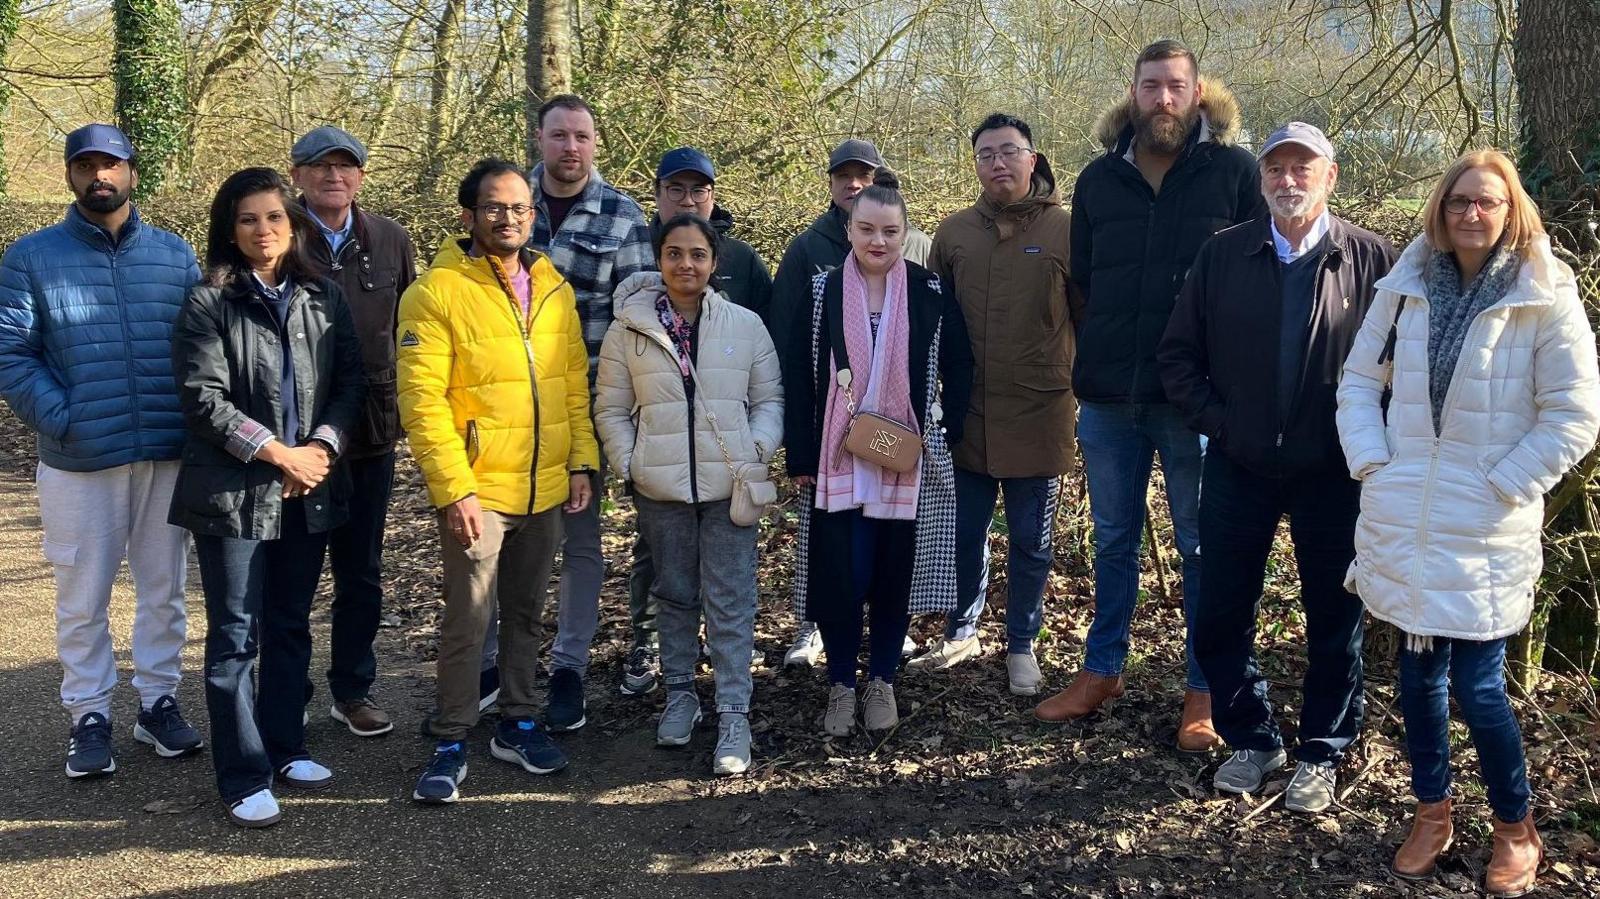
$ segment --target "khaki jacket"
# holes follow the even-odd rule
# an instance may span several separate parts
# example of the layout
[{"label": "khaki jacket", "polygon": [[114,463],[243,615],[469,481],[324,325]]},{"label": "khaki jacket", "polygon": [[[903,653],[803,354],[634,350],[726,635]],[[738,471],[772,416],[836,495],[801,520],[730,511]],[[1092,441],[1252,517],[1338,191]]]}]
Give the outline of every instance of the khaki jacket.
[{"label": "khaki jacket", "polygon": [[975,362],[972,395],[962,439],[952,448],[955,466],[994,477],[1053,477],[1067,473],[1073,465],[1076,408],[1071,376],[1076,350],[1074,322],[1080,311],[1069,274],[1069,214],[1063,207],[1047,160],[1040,154],[1030,195],[1002,209],[983,196],[972,206],[950,216],[937,228],[928,267],[950,284],[964,314]]}]

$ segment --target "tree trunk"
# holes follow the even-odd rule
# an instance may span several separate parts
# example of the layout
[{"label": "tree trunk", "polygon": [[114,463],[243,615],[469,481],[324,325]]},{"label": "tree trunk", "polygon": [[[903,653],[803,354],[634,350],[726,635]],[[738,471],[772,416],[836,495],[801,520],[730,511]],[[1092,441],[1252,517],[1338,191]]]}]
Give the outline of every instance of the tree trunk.
[{"label": "tree trunk", "polygon": [[185,55],[181,32],[181,20],[176,0],[113,0],[115,43],[113,66],[116,118],[139,154],[139,186],[134,196],[139,200],[158,193],[181,157],[188,111],[185,87]]},{"label": "tree trunk", "polygon": [[[20,0],[0,0],[0,67],[6,63],[10,44],[18,29],[20,21]],[[3,129],[0,129],[0,200],[8,196],[9,178],[9,170],[5,152]],[[8,109],[10,97],[10,84],[0,79],[0,123],[4,120]]]},{"label": "tree trunk", "polygon": [[537,116],[539,108],[548,98],[572,91],[571,32],[571,13],[570,0],[528,0],[525,64],[527,87],[525,98],[526,128],[526,155],[530,166],[539,159],[535,136],[538,125]]},{"label": "tree trunk", "polygon": [[457,119],[456,75],[458,64],[461,18],[465,11],[465,0],[446,0],[435,34],[432,66],[430,74],[430,102],[426,148],[417,183],[418,193],[430,194],[442,175],[446,148],[453,133]]}]

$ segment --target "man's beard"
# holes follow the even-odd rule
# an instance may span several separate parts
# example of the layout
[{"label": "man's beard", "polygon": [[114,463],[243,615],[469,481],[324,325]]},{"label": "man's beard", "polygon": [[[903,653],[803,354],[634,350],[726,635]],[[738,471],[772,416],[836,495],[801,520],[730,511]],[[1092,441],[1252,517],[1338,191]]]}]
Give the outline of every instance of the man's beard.
[{"label": "man's beard", "polygon": [[1301,218],[1325,199],[1326,193],[1319,189],[1313,188],[1305,191],[1298,197],[1289,198],[1273,197],[1267,201],[1272,214],[1280,218],[1291,219]]},{"label": "man's beard", "polygon": [[[116,211],[128,202],[131,195],[131,188],[124,190],[117,190],[114,185],[97,181],[88,186],[77,198],[78,203],[89,211],[101,214],[108,214]],[[100,188],[111,188],[111,193],[103,196],[93,193]]]},{"label": "man's beard", "polygon": [[1162,112],[1147,113],[1135,111],[1136,146],[1163,154],[1177,153],[1184,145],[1199,118],[1199,104],[1195,103],[1185,112],[1175,115]]}]

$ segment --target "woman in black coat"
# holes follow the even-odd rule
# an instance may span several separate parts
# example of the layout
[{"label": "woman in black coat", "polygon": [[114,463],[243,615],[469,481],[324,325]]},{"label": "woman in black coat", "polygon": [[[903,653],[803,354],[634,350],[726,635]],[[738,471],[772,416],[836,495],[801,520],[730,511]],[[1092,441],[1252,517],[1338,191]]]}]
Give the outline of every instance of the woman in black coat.
[{"label": "woman in black coat", "polygon": [[[816,622],[823,638],[831,687],[823,725],[829,735],[849,735],[857,714],[856,686],[865,612],[870,619],[868,681],[862,696],[862,722],[869,732],[887,732],[899,721],[892,687],[911,613],[948,612],[956,606],[954,477],[948,446],[959,439],[971,387],[973,359],[962,312],[948,288],[932,273],[902,258],[908,226],[905,203],[893,174],[881,169],[876,183],[854,199],[847,232],[853,250],[841,267],[813,278],[813,304],[799,312],[784,352],[787,467],[801,493],[801,525],[796,574],[796,599],[802,619]],[[924,444],[916,467],[900,474],[845,451],[842,439],[856,411],[875,412],[918,432]]]},{"label": "woman in black coat", "polygon": [[309,610],[321,570],[329,531],[344,521],[350,488],[347,472],[335,460],[360,419],[366,391],[358,337],[340,289],[313,269],[304,248],[318,233],[280,174],[267,167],[239,171],[224,182],[212,205],[205,282],[191,290],[174,331],[173,363],[188,434],[169,520],[194,532],[208,621],[205,649],[206,689],[216,781],[234,824],[265,827],[280,819],[273,783],[314,789],[328,784],[333,773],[311,759],[305,747],[303,713],[310,655]]}]

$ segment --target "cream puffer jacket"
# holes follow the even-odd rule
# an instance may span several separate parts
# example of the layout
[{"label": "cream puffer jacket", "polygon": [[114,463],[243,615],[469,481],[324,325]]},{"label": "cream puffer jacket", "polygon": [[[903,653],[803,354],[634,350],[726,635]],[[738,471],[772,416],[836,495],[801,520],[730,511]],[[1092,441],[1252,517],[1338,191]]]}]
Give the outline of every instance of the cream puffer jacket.
[{"label": "cream puffer jacket", "polygon": [[[1372,613],[1422,641],[1435,636],[1481,641],[1513,635],[1530,621],[1535,584],[1543,565],[1541,534],[1544,494],[1594,445],[1600,426],[1600,387],[1595,340],[1570,269],[1553,255],[1548,240],[1540,236],[1530,248],[1507,295],[1471,321],[1435,434],[1429,390],[1429,307],[1423,270],[1432,250],[1422,237],[1413,242],[1384,279],[1346,361],[1338,393],[1338,428],[1350,471],[1362,484],[1355,557],[1345,581]],[[1379,403],[1392,366],[1380,360],[1402,299],[1392,371],[1393,396],[1386,425]]]},{"label": "cream puffer jacket", "polygon": [[705,393],[696,397],[692,429],[688,400],[675,351],[656,313],[656,299],[665,292],[658,272],[643,272],[631,276],[616,289],[614,320],[602,344],[596,387],[595,423],[608,458],[640,494],[657,501],[704,502],[730,499],[733,480],[706,414],[707,407],[716,417],[722,439],[736,467],[759,477],[782,442],[783,400],[779,359],[760,317],[708,288],[702,301],[697,334],[697,372]]}]

